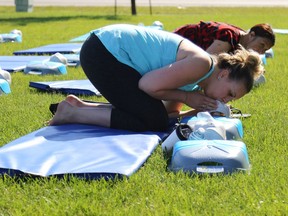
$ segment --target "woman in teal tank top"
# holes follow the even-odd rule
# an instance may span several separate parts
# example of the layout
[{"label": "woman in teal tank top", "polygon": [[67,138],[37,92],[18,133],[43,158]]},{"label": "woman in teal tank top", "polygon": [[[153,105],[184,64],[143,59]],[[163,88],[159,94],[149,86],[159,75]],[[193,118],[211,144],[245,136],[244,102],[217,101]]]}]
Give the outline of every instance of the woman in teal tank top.
[{"label": "woman in teal tank top", "polygon": [[90,36],[84,43],[81,49],[80,57],[81,65],[86,75],[91,82],[110,103],[108,104],[89,103],[81,100],[75,96],[70,95],[59,104],[55,115],[50,121],[50,125],[77,123],[97,125],[107,127],[137,131],[164,131],[168,129],[169,117],[181,116],[181,109],[184,104],[190,107],[194,110],[203,111],[213,110],[217,108],[217,100],[225,103],[240,98],[249,92],[253,86],[253,80],[263,71],[260,57],[257,53],[241,50],[232,55],[223,53],[213,58],[203,50],[191,42],[174,33],[138,26],[121,24],[103,27],[92,31]]}]

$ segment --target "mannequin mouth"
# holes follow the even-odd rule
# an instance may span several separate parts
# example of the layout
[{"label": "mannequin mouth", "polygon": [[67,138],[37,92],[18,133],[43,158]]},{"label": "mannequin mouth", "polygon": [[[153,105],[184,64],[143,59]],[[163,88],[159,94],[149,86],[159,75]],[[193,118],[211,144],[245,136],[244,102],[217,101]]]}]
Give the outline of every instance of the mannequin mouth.
[{"label": "mannequin mouth", "polygon": [[225,114],[224,113],[215,111],[216,112],[211,112],[209,113],[213,116],[216,116],[225,117]]}]

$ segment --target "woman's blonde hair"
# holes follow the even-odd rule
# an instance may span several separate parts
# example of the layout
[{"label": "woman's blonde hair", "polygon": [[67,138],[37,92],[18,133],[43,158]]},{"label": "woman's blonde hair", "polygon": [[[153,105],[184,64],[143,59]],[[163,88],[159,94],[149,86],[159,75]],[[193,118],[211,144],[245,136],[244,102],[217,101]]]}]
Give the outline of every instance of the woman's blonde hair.
[{"label": "woman's blonde hair", "polygon": [[246,87],[247,93],[252,89],[254,82],[260,75],[264,73],[264,69],[262,61],[260,55],[256,52],[251,50],[247,50],[242,47],[239,48],[241,49],[236,50],[233,54],[223,53],[219,54],[217,58],[218,63],[218,67],[221,69],[227,69],[230,71],[229,76],[230,80],[241,81],[244,83]]}]

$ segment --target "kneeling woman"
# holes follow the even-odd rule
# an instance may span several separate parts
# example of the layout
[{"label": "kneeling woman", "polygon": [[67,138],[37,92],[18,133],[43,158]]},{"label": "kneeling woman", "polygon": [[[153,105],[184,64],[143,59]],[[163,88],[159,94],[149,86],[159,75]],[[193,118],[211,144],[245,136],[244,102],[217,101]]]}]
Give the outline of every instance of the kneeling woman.
[{"label": "kneeling woman", "polygon": [[180,115],[183,104],[200,111],[212,110],[217,108],[217,100],[225,103],[242,97],[252,89],[254,79],[258,77],[263,70],[260,57],[257,53],[241,49],[232,55],[223,53],[216,57],[211,56],[193,43],[176,34],[164,31],[139,26],[124,24],[117,24],[108,26],[92,31],[90,36],[84,43],[81,49],[80,57],[81,65],[86,75],[91,82],[112,105],[107,105],[85,102],[74,96],[69,96],[59,104],[55,116],[50,120],[49,125],[68,124],[72,123],[89,124],[136,131],[167,131],[169,116],[175,116]]}]

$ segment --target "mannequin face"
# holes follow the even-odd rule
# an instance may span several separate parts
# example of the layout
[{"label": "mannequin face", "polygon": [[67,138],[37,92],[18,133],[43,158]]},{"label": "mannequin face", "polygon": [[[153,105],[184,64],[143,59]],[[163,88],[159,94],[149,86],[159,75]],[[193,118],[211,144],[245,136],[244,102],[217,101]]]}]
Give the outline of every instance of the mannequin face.
[{"label": "mannequin face", "polygon": [[249,40],[245,48],[247,49],[251,49],[259,53],[259,54],[263,54],[272,47],[271,41],[268,39],[263,37],[257,36],[253,33],[255,32],[251,32],[250,34],[249,32]]}]

